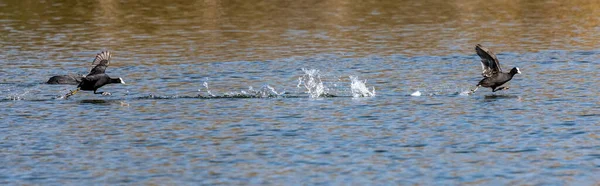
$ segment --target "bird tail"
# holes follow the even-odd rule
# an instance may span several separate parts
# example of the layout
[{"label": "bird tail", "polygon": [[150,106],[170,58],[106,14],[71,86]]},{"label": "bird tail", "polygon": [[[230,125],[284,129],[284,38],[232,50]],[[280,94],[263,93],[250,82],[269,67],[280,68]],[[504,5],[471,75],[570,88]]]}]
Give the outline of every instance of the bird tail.
[{"label": "bird tail", "polygon": [[108,65],[110,61],[111,55],[109,51],[102,51],[102,52],[97,54],[92,64],[92,65],[96,65],[101,64]]}]

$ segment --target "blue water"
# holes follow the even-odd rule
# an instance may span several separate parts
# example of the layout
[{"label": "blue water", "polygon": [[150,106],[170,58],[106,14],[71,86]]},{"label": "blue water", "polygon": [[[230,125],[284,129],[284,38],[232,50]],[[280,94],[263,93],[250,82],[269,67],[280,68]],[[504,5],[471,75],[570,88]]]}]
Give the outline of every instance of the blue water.
[{"label": "blue water", "polygon": [[[489,89],[481,89],[473,95],[460,95],[479,80],[480,69],[476,55],[428,56],[406,57],[400,55],[347,58],[331,55],[261,61],[220,62],[163,66],[154,70],[144,67],[110,67],[111,73],[124,75],[127,85],[107,85],[104,90],[112,92],[113,96],[99,96],[84,91],[66,100],[60,97],[75,86],[40,84],[51,74],[61,72],[51,68],[13,68],[3,76],[7,79],[0,86],[2,99],[2,130],[0,179],[4,183],[175,183],[230,184],[281,184],[294,183],[317,184],[465,184],[587,184],[598,183],[597,173],[600,169],[599,110],[596,88],[598,51],[577,52],[546,51],[538,53],[510,54],[500,53],[499,58],[507,64],[519,66],[522,72],[510,82],[511,89],[494,93]],[[329,97],[312,97],[298,80],[307,74],[301,67],[318,69],[321,82],[328,90]],[[375,95],[370,97],[353,97],[349,75],[358,76]],[[419,97],[409,95],[415,91],[423,92]],[[21,74],[30,74],[27,79]]]},{"label": "blue water", "polygon": [[[8,0],[0,3],[0,47],[0,185],[87,185],[91,184],[178,185],[523,185],[592,185],[600,183],[600,100],[598,96],[600,57],[595,23],[600,19],[594,6],[579,1],[543,2],[497,3],[498,13],[480,12],[478,7],[488,1],[446,2],[397,1],[365,2],[329,1],[322,3],[299,1],[263,3],[206,1],[189,4],[182,2],[114,2],[25,2]],[[43,84],[50,76],[68,74],[87,74],[94,55],[102,50],[111,50],[113,57],[107,72],[111,77],[122,77],[127,84],[106,85],[99,90],[113,93],[107,97],[83,91],[67,99],[63,96],[77,86]],[[511,89],[495,92],[485,87],[470,95],[464,94],[481,80],[481,66],[473,48],[479,42],[496,52],[504,71],[516,66],[522,71],[507,84]]]}]

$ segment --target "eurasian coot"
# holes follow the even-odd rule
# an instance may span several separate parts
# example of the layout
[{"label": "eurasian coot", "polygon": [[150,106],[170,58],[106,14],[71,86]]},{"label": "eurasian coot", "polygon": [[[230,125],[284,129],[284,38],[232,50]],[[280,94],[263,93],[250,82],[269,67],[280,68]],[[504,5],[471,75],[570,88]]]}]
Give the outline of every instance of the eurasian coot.
[{"label": "eurasian coot", "polygon": [[72,91],[66,95],[67,98],[75,94],[80,90],[90,91],[94,91],[94,94],[110,95],[110,93],[106,92],[97,92],[97,88],[98,89],[103,86],[109,84],[118,83],[125,84],[125,82],[121,79],[123,78],[110,78],[107,74],[101,73],[103,74],[96,74],[84,77],[81,82],[80,84],[79,82],[78,88],[74,91]]},{"label": "eurasian coot", "polygon": [[97,66],[92,69],[88,75],[82,78],[76,90],[72,91],[66,95],[66,99],[67,98],[75,94],[80,90],[90,91],[94,91],[94,94],[111,95],[107,92],[97,92],[97,88],[98,89],[105,85],[110,84],[117,83],[126,84],[121,78],[110,78],[105,72],[106,68],[110,62],[111,54],[107,50],[97,54],[92,64]]},{"label": "eurasian coot", "polygon": [[518,67],[514,67],[510,72],[506,73],[502,72],[499,62],[495,54],[490,50],[486,48],[479,44],[477,44],[475,48],[477,53],[481,59],[481,63],[483,72],[482,74],[484,77],[477,85],[475,89],[470,92],[474,93],[480,86],[492,88],[493,92],[500,90],[508,89],[508,87],[498,87],[511,80],[515,74],[519,74],[521,73]]}]

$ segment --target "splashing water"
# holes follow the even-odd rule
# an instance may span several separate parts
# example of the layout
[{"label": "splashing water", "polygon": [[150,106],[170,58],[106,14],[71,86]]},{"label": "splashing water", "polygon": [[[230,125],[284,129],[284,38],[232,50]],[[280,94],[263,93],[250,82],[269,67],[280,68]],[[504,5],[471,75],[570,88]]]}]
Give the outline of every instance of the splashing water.
[{"label": "splashing water", "polygon": [[[278,92],[274,88],[269,85],[265,85],[263,86],[259,89],[255,89],[251,86],[249,86],[248,90],[234,91],[225,93],[222,95],[217,95],[213,94],[209,88],[208,83],[204,81],[203,85],[206,89],[208,96],[203,96],[199,94],[196,98],[271,98],[283,96],[285,93],[285,91]],[[201,89],[197,90],[201,92]]]},{"label": "splashing water", "polygon": [[[215,97],[214,93],[213,95],[209,88],[208,83],[205,81],[203,84],[203,85],[206,89],[207,93],[210,97]],[[201,89],[197,90],[200,91],[200,90]]]},{"label": "splashing water", "polygon": [[417,91],[409,95],[417,97],[422,95],[423,94],[419,91]]},{"label": "splashing water", "polygon": [[373,86],[371,92],[366,86],[366,80],[362,81],[357,78],[359,77],[353,76],[349,76],[349,77],[351,81],[351,90],[353,97],[371,97],[375,96],[375,89]]},{"label": "splashing water", "polygon": [[283,90],[281,93],[277,92],[274,88],[269,85],[266,85],[260,88],[261,89],[256,90],[251,86],[249,87],[247,91],[242,90],[240,93],[234,93],[236,92],[225,94],[225,96],[240,96],[244,97],[261,98],[268,98],[279,97],[286,93]]},{"label": "splashing water", "polygon": [[444,84],[438,84],[434,86],[431,86],[426,84],[422,84],[412,88],[416,89],[414,92],[410,93],[406,93],[407,96],[428,96],[453,95],[468,96],[472,94],[472,93],[468,87],[469,86],[462,85],[458,85],[454,83],[448,83]]},{"label": "splashing water", "polygon": [[318,98],[326,95],[330,92],[328,88],[324,86],[319,73],[319,70],[315,69],[307,69],[303,68],[302,70],[305,74],[299,78],[297,87],[299,88],[302,86],[306,87],[307,92],[311,98]]},{"label": "splashing water", "polygon": [[473,93],[471,92],[473,91],[468,90],[467,91],[463,91],[459,93],[459,95],[464,96],[468,96]]},{"label": "splashing water", "polygon": [[277,92],[274,88],[268,85],[264,85],[266,86],[263,86],[263,90],[266,90],[273,94],[277,95],[278,96],[283,96],[281,95],[285,94],[285,90],[281,91],[282,92]]},{"label": "splashing water", "polygon": [[[24,100],[25,98],[31,91],[30,89],[25,89],[21,90],[14,90],[14,92],[7,95],[6,99],[11,100]],[[9,93],[10,91],[11,93],[11,89],[7,89]],[[24,92],[19,92],[22,91]]]}]

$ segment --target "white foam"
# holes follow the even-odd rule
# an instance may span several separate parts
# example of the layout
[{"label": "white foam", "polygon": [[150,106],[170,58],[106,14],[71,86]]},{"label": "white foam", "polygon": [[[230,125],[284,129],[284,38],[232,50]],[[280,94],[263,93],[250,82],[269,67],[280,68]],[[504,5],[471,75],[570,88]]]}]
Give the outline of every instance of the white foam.
[{"label": "white foam", "polygon": [[286,91],[277,92],[274,88],[269,85],[266,85],[261,88],[257,90],[255,90],[251,85],[248,89],[248,91],[246,91],[242,90],[241,93],[243,95],[255,97],[267,98],[270,97],[275,97],[283,95],[285,92]]},{"label": "white foam", "polygon": [[[32,89],[30,88],[26,88],[28,89],[19,90],[15,90],[11,91],[13,93],[9,93],[6,98],[10,100],[25,100],[25,97],[29,95],[30,94]],[[10,91],[11,90],[9,88],[8,91]]]},{"label": "white foam", "polygon": [[302,70],[305,74],[299,78],[297,87],[299,88],[302,86],[307,89],[306,93],[308,93],[311,98],[317,98],[326,94],[328,94],[329,90],[328,88],[324,86],[322,81],[320,77],[319,70],[315,69],[307,69],[303,68]]},{"label": "white foam", "polygon": [[206,89],[208,95],[212,97],[215,97],[215,95],[211,93],[211,91],[210,90],[207,82],[204,82],[203,85]]},{"label": "white foam", "polygon": [[375,96],[375,89],[373,86],[371,91],[366,86],[366,80],[362,81],[358,79],[358,77],[353,76],[349,76],[349,77],[351,81],[351,90],[353,97],[371,97]]},{"label": "white foam", "polygon": [[464,96],[468,96],[473,92],[469,91],[462,91],[464,92],[460,92],[459,95]]},{"label": "white foam", "polygon": [[415,92],[410,95],[412,96],[420,96],[423,94],[419,91],[415,91]]},{"label": "white foam", "polygon": [[278,96],[283,96],[281,95],[285,94],[285,90],[278,92],[274,89],[276,88],[274,88],[269,85],[265,85],[267,86],[263,87],[263,89],[265,88],[269,90],[270,92],[270,93],[274,94]]}]

